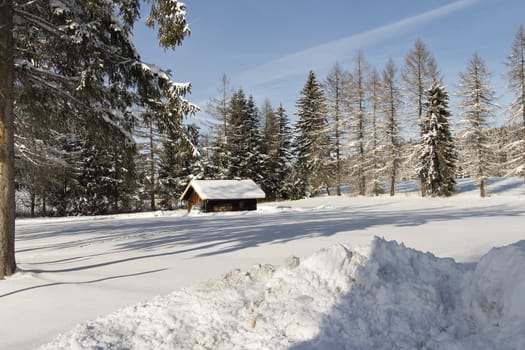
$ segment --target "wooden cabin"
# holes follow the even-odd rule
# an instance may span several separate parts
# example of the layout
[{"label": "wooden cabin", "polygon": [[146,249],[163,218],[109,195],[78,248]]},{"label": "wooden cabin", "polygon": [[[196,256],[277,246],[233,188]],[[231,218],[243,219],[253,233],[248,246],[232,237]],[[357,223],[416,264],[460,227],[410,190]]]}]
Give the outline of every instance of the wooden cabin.
[{"label": "wooden cabin", "polygon": [[192,180],[187,186],[180,199],[187,202],[188,212],[190,212],[195,206],[199,206],[203,212],[244,211],[257,209],[257,199],[265,199],[265,194],[257,184],[253,180]]}]

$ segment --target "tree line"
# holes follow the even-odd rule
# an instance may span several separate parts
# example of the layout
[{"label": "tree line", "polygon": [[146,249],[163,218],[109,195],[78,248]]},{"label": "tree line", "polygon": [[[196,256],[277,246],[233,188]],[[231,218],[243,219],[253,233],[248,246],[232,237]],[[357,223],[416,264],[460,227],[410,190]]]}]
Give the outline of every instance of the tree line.
[{"label": "tree line", "polygon": [[[214,117],[210,135],[206,136],[203,163],[207,165],[206,171],[194,175],[209,178],[226,178],[249,177],[260,183],[270,199],[281,198],[296,199],[314,195],[322,191],[339,195],[343,186],[349,187],[351,192],[361,195],[395,194],[395,181],[417,179],[423,196],[448,196],[454,193],[456,177],[471,177],[478,180],[481,198],[486,195],[485,180],[491,176],[525,176],[525,34],[524,27],[520,25],[506,61],[509,90],[515,97],[508,109],[511,115],[503,127],[495,127],[496,117],[504,113],[503,108],[498,106],[495,91],[491,84],[492,75],[479,55],[475,52],[460,76],[458,89],[454,93],[458,100],[456,116],[452,116],[448,91],[443,85],[437,62],[422,40],[417,40],[406,56],[402,67],[398,68],[390,58],[381,72],[368,64],[363,54],[359,51],[354,58],[353,69],[347,71],[337,62],[321,82],[311,70],[296,102],[296,122],[291,126],[282,105],[275,109],[265,100],[258,119],[252,96],[246,99],[243,89],[231,90],[226,74],[222,78],[218,97],[210,99],[207,112]],[[240,114],[238,107],[239,95],[245,106]],[[264,124],[259,127],[257,119]],[[243,121],[239,125],[239,115]]]},{"label": "tree line", "polygon": [[[494,120],[503,110],[496,105],[495,91],[491,85],[491,74],[479,54],[474,54],[459,78],[457,115],[453,117],[449,103],[449,93],[443,85],[437,62],[422,40],[417,40],[400,69],[390,58],[381,72],[369,64],[361,52],[356,53],[353,70],[346,70],[337,62],[322,81],[311,71],[296,103],[294,124],[281,103],[275,108],[268,99],[258,108],[254,98],[241,88],[233,89],[226,74],[221,78],[218,95],[209,101],[206,110],[212,118],[205,134],[193,123],[174,130],[164,128],[147,113],[143,121],[130,132],[136,141],[131,148],[124,139],[113,138],[110,143],[94,142],[67,134],[56,138],[61,146],[50,153],[46,152],[47,162],[25,161],[21,156],[17,172],[18,186],[27,196],[22,197],[30,215],[42,214],[53,215],[86,215],[175,208],[180,204],[178,200],[191,178],[221,179],[250,178],[259,183],[269,199],[297,199],[315,195],[321,192],[340,195],[343,187],[358,195],[395,194],[395,182],[417,179],[423,196],[447,196],[454,193],[456,177],[470,177],[478,179],[481,197],[486,195],[485,180],[491,176],[523,175],[523,125],[518,124],[519,95],[511,107],[513,116],[504,127],[494,128]],[[508,58],[509,86],[519,86],[520,62],[516,57],[523,52],[524,32],[520,26]]]}]

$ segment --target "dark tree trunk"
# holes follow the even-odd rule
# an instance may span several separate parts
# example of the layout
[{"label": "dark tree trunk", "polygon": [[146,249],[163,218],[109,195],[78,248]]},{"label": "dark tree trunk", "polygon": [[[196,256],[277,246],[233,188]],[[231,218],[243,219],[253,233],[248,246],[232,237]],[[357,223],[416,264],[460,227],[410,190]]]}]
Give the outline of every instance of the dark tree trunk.
[{"label": "dark tree trunk", "polygon": [[14,186],[14,144],[13,99],[12,93],[13,89],[13,39],[12,35],[13,23],[13,0],[1,0],[0,3],[0,279],[13,274],[16,268],[15,253],[15,209]]}]

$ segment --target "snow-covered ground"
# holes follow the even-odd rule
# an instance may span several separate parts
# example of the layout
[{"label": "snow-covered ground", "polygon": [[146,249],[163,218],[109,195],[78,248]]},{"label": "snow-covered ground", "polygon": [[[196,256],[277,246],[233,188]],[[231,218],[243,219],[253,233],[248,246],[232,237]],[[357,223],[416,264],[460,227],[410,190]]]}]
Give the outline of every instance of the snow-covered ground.
[{"label": "snow-covered ground", "polygon": [[525,193],[523,179],[495,179],[489,184],[490,198],[480,199],[474,184],[467,180],[460,182],[461,194],[447,199],[422,199],[417,196],[412,185],[400,184],[397,197],[329,197],[262,205],[257,212],[188,215],[181,211],[83,218],[17,220],[17,257],[20,269],[15,275],[0,283],[0,349],[57,348],[212,349],[334,349],[421,348],[444,349],[525,349]]}]

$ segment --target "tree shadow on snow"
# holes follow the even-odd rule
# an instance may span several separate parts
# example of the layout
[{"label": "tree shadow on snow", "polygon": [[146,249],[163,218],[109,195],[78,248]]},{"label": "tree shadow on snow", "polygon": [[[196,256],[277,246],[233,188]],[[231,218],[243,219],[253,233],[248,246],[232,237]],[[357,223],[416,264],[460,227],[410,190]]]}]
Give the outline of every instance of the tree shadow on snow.
[{"label": "tree shadow on snow", "polygon": [[[21,241],[49,238],[61,238],[51,246],[44,244],[26,248],[18,252],[52,249],[56,250],[85,247],[104,244],[106,251],[100,251],[95,254],[69,258],[73,261],[80,262],[90,257],[128,252],[131,256],[92,264],[78,264],[74,267],[54,269],[36,269],[28,271],[33,273],[67,272],[101,267],[126,262],[187,253],[194,253],[193,258],[223,254],[267,244],[279,244],[301,239],[335,235],[341,233],[350,235],[380,226],[416,227],[435,222],[477,217],[508,216],[524,215],[522,211],[503,205],[498,205],[487,208],[474,208],[457,211],[447,207],[434,208],[374,211],[379,205],[365,205],[354,207],[298,211],[292,210],[285,210],[278,212],[250,212],[221,215],[197,215],[126,220],[127,219],[88,221],[81,227],[74,227],[74,223],[66,225],[55,224],[56,231],[47,227],[43,233],[36,228],[20,232],[16,238]],[[45,262],[41,261],[35,264],[56,263],[53,261]]]}]

